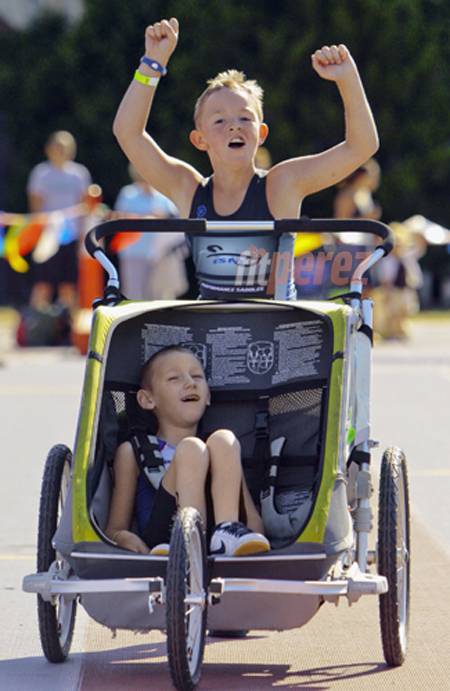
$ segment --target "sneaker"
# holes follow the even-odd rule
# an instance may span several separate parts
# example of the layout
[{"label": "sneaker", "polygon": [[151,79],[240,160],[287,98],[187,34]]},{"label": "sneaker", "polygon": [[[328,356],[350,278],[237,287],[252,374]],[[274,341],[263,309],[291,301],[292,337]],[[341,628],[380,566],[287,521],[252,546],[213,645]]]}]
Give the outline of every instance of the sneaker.
[{"label": "sneaker", "polygon": [[150,551],[150,555],[157,556],[167,556],[169,553],[169,544],[165,543],[161,543],[153,547]]},{"label": "sneaker", "polygon": [[210,542],[210,555],[241,556],[270,551],[270,544],[266,537],[261,534],[253,532],[242,523],[238,522],[222,522],[216,526]]}]

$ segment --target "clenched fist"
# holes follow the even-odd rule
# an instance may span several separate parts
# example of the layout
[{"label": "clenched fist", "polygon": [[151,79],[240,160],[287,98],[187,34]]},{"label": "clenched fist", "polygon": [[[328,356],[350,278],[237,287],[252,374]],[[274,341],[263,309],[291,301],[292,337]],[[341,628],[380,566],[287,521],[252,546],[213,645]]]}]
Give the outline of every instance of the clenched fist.
[{"label": "clenched fist", "polygon": [[177,18],[172,18],[169,20],[164,19],[147,27],[145,33],[145,52],[146,56],[153,59],[166,66],[170,57],[174,51],[178,42],[179,26]]},{"label": "clenched fist", "polygon": [[341,44],[337,45],[325,46],[314,52],[311,57],[313,69],[324,79],[337,82],[344,80],[348,77],[357,73],[357,69],[354,61],[349,51],[345,45]]}]

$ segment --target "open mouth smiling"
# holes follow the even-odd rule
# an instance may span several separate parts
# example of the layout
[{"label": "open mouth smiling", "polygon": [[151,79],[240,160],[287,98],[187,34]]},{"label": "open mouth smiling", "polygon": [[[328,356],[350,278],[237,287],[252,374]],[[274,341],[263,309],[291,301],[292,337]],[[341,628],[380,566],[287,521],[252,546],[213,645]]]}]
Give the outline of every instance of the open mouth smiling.
[{"label": "open mouth smiling", "polygon": [[229,148],[237,149],[242,147],[245,146],[245,142],[242,138],[238,137],[234,137],[228,144]]},{"label": "open mouth smiling", "polygon": [[200,396],[196,394],[190,394],[192,395],[188,395],[182,398],[182,402],[197,402],[200,400]]}]

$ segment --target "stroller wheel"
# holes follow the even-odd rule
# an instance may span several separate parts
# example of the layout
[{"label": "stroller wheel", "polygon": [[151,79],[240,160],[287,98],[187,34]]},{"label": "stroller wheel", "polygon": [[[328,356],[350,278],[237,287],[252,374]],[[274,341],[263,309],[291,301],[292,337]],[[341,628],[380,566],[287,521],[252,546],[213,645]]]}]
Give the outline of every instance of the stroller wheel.
[{"label": "stroller wheel", "polygon": [[[54,549],[52,545],[52,539],[57,527],[68,492],[70,481],[70,469],[72,457],[69,448],[61,444],[52,447],[47,457],[42,481],[39,514],[37,568],[37,572],[46,572],[51,567],[64,578],[68,575],[68,565]],[[38,618],[41,643],[44,654],[49,661],[55,663],[63,662],[67,658],[72,642],[76,611],[76,600],[59,596],[54,603],[45,601],[38,594]]]},{"label": "stroller wheel", "polygon": [[186,691],[195,688],[200,679],[205,640],[207,605],[206,547],[203,523],[199,512],[191,506],[179,511],[173,526],[167,568],[166,608],[168,660],[172,679],[176,689]]},{"label": "stroller wheel", "polygon": [[406,656],[409,622],[410,576],[410,521],[408,481],[405,455],[399,448],[393,447],[386,450],[382,459],[379,496],[378,539],[378,571],[388,579],[388,592],[380,596],[379,603],[381,632],[384,656],[388,665],[399,666],[404,662]]}]

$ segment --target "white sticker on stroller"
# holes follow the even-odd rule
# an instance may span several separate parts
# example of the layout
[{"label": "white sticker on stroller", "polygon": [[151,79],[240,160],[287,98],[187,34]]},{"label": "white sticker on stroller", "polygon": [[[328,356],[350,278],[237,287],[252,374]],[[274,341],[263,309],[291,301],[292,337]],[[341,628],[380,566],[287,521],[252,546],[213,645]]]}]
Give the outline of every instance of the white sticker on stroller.
[{"label": "white sticker on stroller", "polygon": [[192,331],[189,327],[168,325],[169,324],[145,324],[142,330],[141,335],[143,347],[143,363],[156,352],[165,347],[172,345],[179,345],[182,343],[188,344],[193,341],[193,336]]},{"label": "white sticker on stroller", "polygon": [[210,363],[210,382],[212,386],[222,386],[228,384],[235,384],[250,383],[251,380],[248,375],[246,359],[247,347],[252,338],[251,328],[239,326],[231,326],[229,327],[220,327],[209,330],[206,336],[206,342],[209,347],[211,356]]},{"label": "white sticker on stroller", "polygon": [[323,342],[322,325],[316,321],[306,321],[297,323],[283,324],[275,328],[274,339],[279,344],[278,357],[278,368],[272,379],[273,384],[281,383],[293,378],[318,375],[319,371],[320,359]]},{"label": "white sticker on stroller", "polygon": [[211,387],[233,386],[239,388],[255,387],[259,388],[288,383],[300,378],[324,376],[329,351],[323,322],[314,319],[283,323],[271,324],[269,319],[263,326],[259,315],[247,315],[244,323],[234,315],[220,315],[224,323],[198,321],[190,314],[191,326],[166,323],[141,324],[141,363],[162,348],[172,345],[181,345],[192,351],[201,362]]}]

